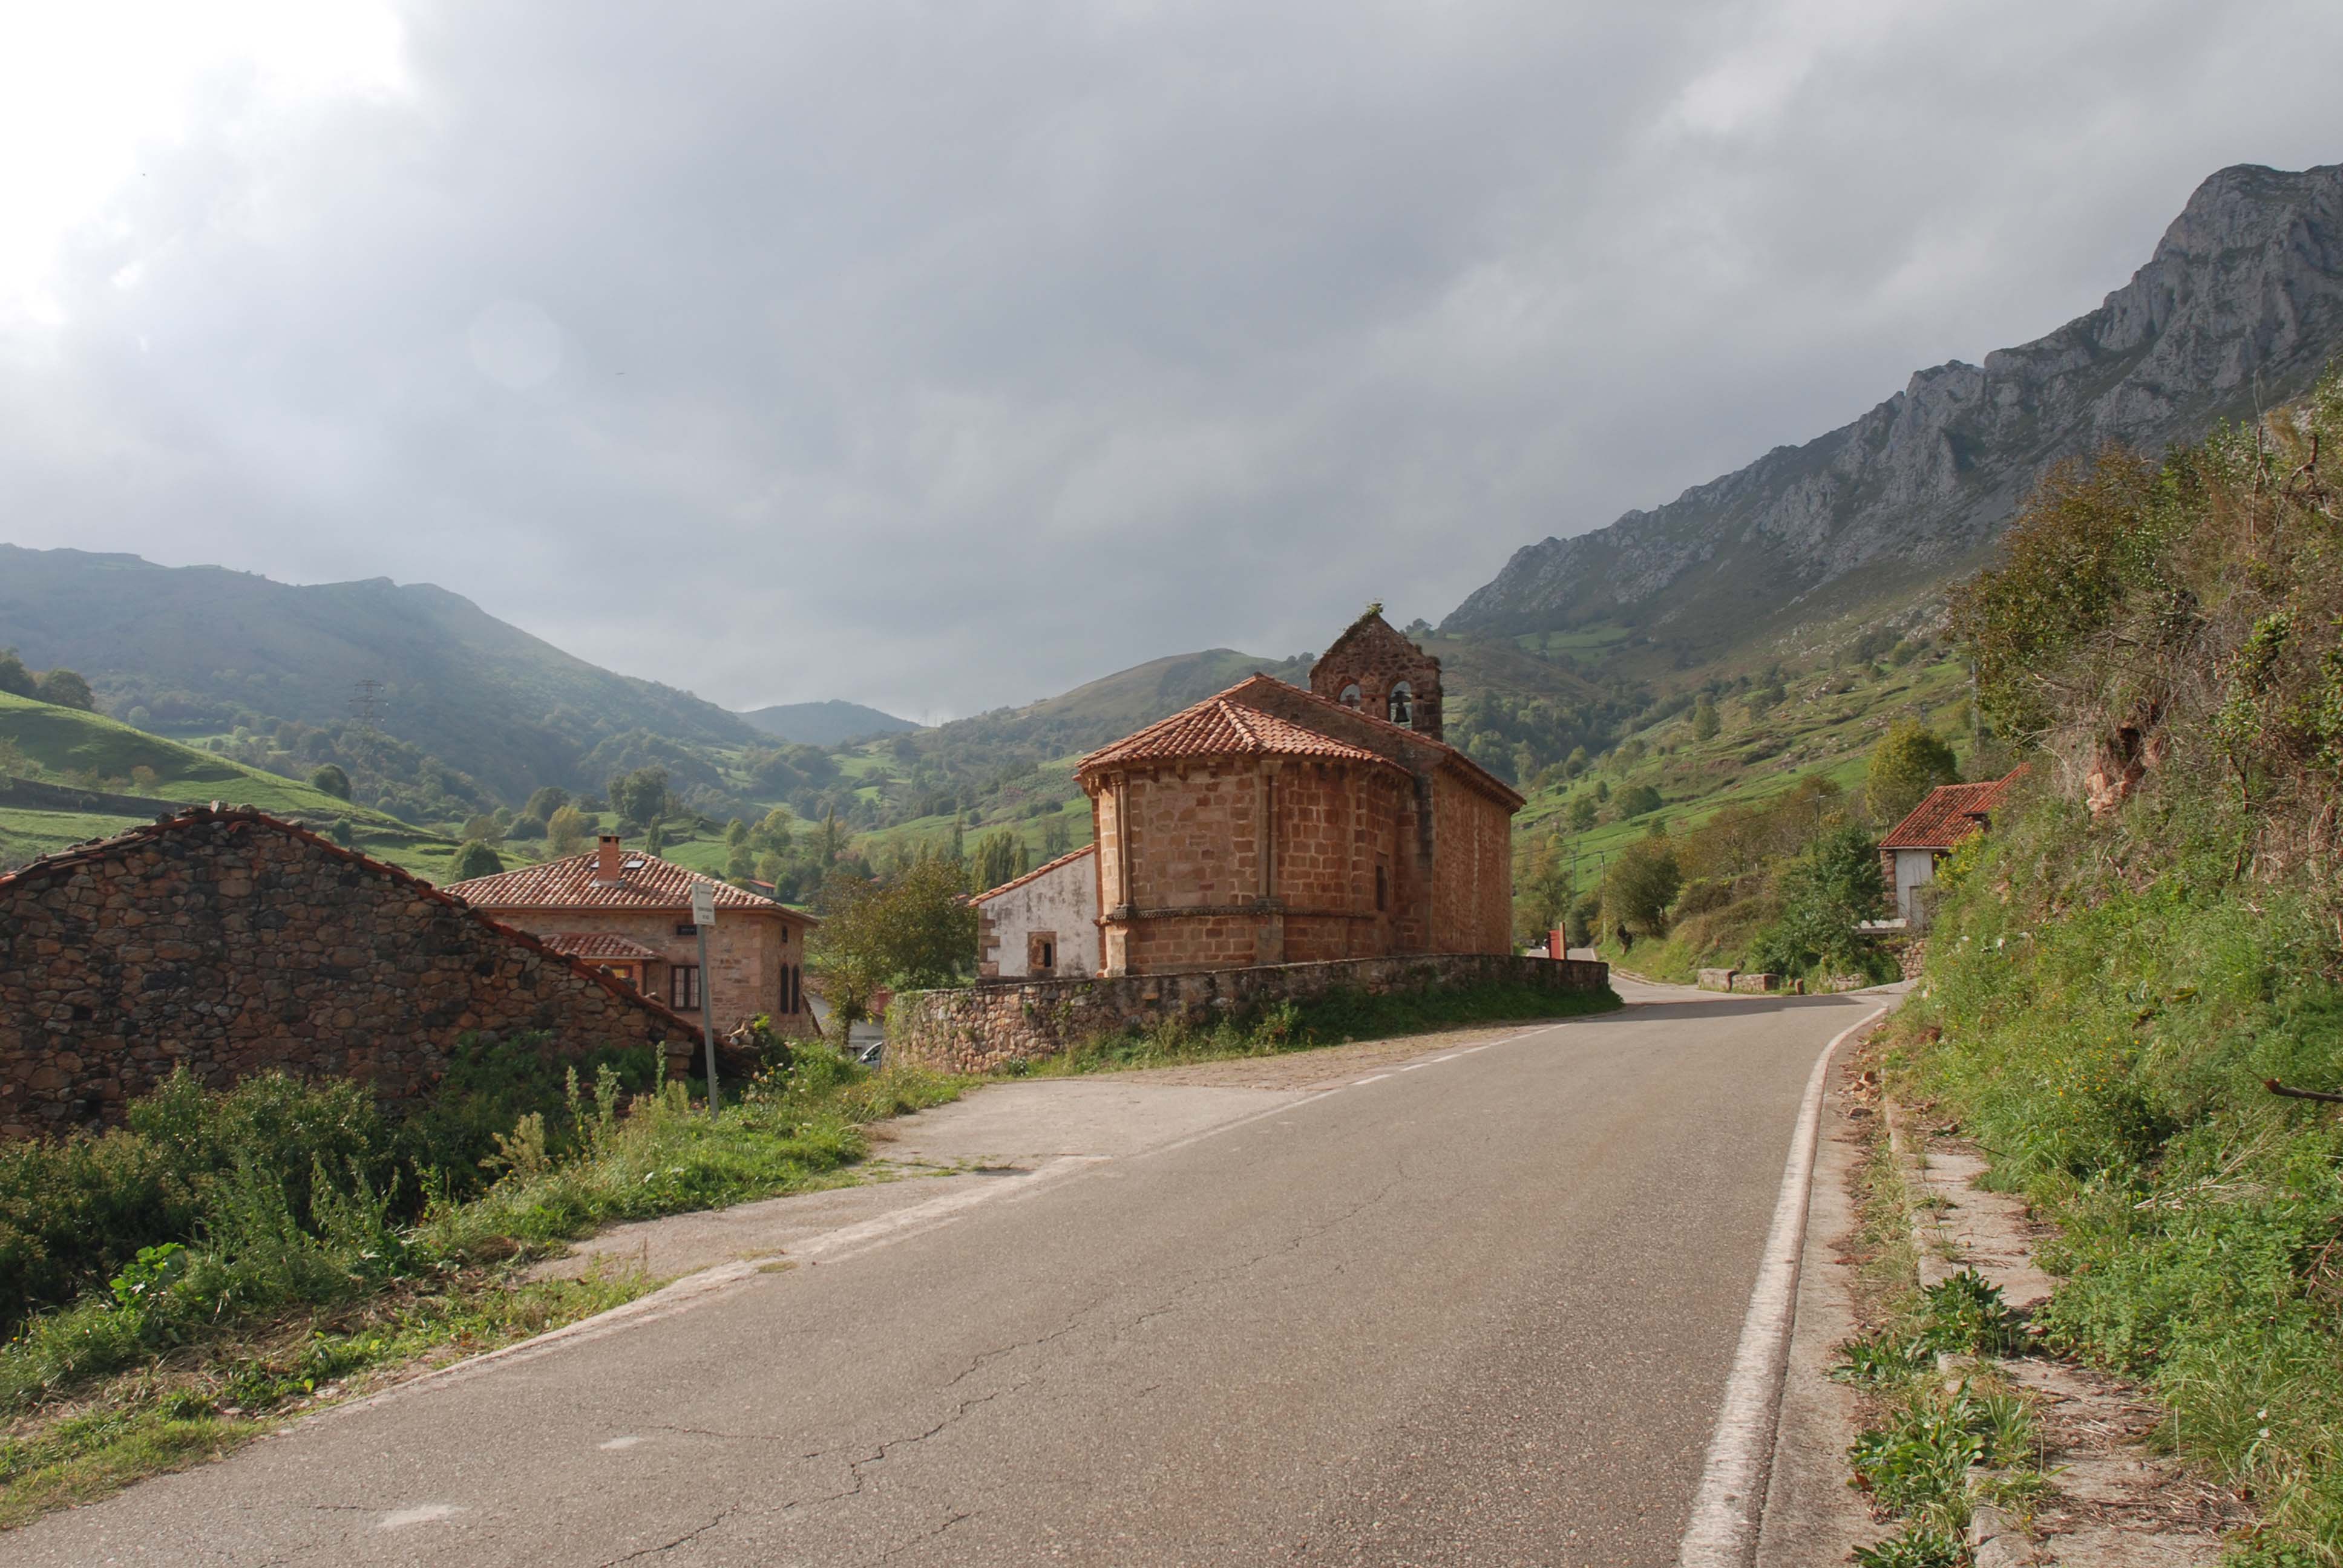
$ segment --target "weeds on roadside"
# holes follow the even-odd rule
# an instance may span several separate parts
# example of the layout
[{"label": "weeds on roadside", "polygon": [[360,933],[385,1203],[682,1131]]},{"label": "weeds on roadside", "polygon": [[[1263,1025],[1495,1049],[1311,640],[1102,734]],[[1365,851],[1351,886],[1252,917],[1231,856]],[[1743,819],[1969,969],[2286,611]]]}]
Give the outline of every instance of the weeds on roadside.
[{"label": "weeds on roadside", "polygon": [[1249,1015],[1224,1018],[1207,1026],[1171,1019],[1147,1029],[1091,1040],[1052,1057],[1011,1067],[1011,1076],[1062,1076],[1280,1053],[1364,1039],[1384,1038],[1476,1024],[1574,1017],[1615,1010],[1623,1004],[1614,992],[1561,993],[1533,986],[1495,982],[1377,993],[1342,989],[1301,1002],[1286,1000]]},{"label": "weeds on roadside", "polygon": [[[716,1206],[825,1183],[862,1151],[861,1121],[953,1099],[969,1081],[898,1069],[873,1074],[828,1046],[798,1046],[712,1116],[675,1082],[627,1098],[619,1066],[602,1063],[588,1091],[570,1068],[556,1100],[497,1132],[477,1197],[444,1176],[420,1195],[420,1220],[400,1222],[400,1175],[372,1106],[349,1084],[313,1086],[272,1074],[220,1094],[181,1079],[132,1111],[130,1131],[0,1151],[0,1281],[17,1281],[24,1293],[0,1301],[17,1326],[0,1352],[0,1419],[15,1424],[0,1449],[0,1525],[220,1450],[253,1431],[253,1418],[375,1367],[397,1364],[437,1345],[497,1343],[618,1304],[650,1283],[632,1277],[515,1285],[495,1266],[609,1221]],[[121,1215],[132,1233],[92,1239],[40,1221],[42,1198],[64,1176],[69,1213]],[[37,1293],[87,1280],[73,1300],[44,1310]],[[287,1341],[285,1324],[312,1325]]]}]

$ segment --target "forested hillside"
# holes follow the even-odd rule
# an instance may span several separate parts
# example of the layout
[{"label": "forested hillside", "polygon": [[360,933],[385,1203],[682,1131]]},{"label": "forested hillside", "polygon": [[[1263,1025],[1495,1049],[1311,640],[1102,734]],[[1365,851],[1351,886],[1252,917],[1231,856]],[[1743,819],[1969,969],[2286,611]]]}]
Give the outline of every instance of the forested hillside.
[{"label": "forested hillside", "polygon": [[[0,547],[0,646],[15,645],[31,666],[68,665],[88,676],[104,709],[143,728],[181,736],[267,730],[287,720],[305,726],[302,746],[322,732],[328,757],[434,815],[478,804],[474,789],[513,803],[544,783],[598,789],[606,779],[593,750],[608,739],[639,731],[681,745],[744,746],[764,738],[739,717],[681,690],[605,671],[490,616],[460,596],[429,585],[398,585],[384,579],[299,588],[217,568],[166,568],[131,556]],[[373,682],[374,730],[396,744],[359,754],[344,751],[362,680]]]}]

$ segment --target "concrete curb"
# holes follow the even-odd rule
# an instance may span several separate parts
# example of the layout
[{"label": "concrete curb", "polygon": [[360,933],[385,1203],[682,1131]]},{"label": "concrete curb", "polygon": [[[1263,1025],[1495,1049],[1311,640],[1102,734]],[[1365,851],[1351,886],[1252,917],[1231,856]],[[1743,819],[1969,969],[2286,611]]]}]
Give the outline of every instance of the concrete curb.
[{"label": "concrete curb", "polygon": [[1845,1041],[1893,1010],[1882,1006],[1831,1039],[1820,1050],[1806,1084],[1773,1222],[1678,1560],[1681,1568],[1745,1568],[1755,1559],[1789,1356],[1825,1090],[1830,1063]]}]

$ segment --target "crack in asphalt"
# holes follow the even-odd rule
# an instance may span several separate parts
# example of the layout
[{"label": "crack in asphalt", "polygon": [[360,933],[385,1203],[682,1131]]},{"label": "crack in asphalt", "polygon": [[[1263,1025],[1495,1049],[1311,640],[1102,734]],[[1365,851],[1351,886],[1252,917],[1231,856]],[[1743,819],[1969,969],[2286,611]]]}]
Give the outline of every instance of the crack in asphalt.
[{"label": "crack in asphalt", "polygon": [[1063,1325],[1036,1338],[1021,1340],[979,1353],[967,1367],[944,1385],[946,1391],[955,1388],[988,1363],[1021,1350],[1034,1348],[1050,1343],[1072,1332],[1092,1313],[1104,1304],[1102,1300],[1094,1300],[1075,1312]]},{"label": "crack in asphalt", "polygon": [[915,1547],[940,1537],[955,1526],[973,1517],[973,1511],[964,1511],[953,1513],[934,1528],[887,1550],[876,1561],[881,1563],[890,1560]]},{"label": "crack in asphalt", "polygon": [[606,1561],[598,1568],[616,1568],[619,1564],[659,1555],[689,1543],[721,1524],[737,1510],[739,1504],[727,1504],[707,1522],[669,1541]]}]

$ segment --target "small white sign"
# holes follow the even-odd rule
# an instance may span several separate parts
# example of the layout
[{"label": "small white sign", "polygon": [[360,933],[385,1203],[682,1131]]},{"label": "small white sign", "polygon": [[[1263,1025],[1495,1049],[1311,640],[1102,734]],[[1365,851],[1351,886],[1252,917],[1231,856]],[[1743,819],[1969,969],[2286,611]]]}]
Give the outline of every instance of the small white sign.
[{"label": "small white sign", "polygon": [[712,888],[705,882],[695,881],[691,890],[691,901],[692,918],[695,924],[702,926],[713,925],[716,920],[715,905]]}]

